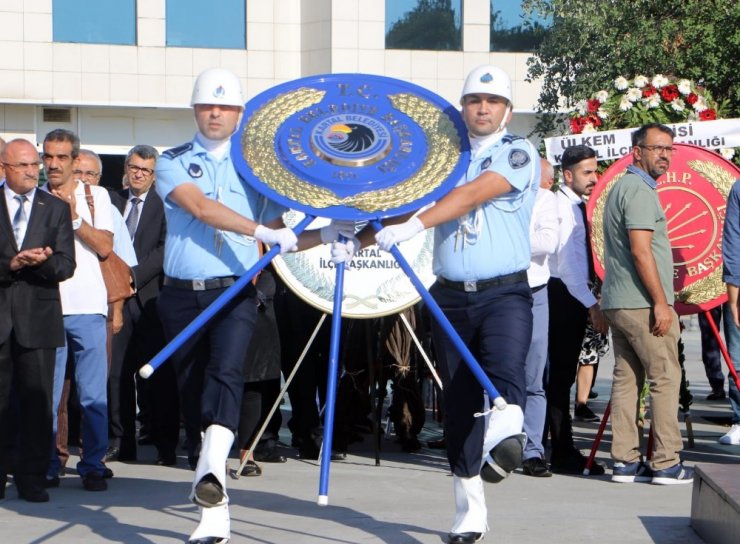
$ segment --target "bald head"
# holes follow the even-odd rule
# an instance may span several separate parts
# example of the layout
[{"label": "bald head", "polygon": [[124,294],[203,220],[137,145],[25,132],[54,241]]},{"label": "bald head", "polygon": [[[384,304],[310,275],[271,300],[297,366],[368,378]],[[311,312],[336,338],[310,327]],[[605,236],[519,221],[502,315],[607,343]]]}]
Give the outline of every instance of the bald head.
[{"label": "bald head", "polygon": [[34,145],[30,142],[24,139],[14,139],[7,143],[0,138],[0,158],[4,162],[13,163],[13,157],[21,151],[28,153],[29,151],[35,155],[35,160],[38,161],[38,153]]},{"label": "bald head", "polygon": [[540,187],[544,188],[549,190],[553,185],[555,180],[554,167],[550,162],[543,158],[541,158],[541,176]]},{"label": "bald head", "polygon": [[20,139],[16,139],[7,143],[0,154],[0,159],[5,166],[5,178],[9,188],[15,193],[20,195],[25,194],[32,189],[37,186],[39,177],[39,168],[40,164],[38,152],[33,144],[26,140]]}]

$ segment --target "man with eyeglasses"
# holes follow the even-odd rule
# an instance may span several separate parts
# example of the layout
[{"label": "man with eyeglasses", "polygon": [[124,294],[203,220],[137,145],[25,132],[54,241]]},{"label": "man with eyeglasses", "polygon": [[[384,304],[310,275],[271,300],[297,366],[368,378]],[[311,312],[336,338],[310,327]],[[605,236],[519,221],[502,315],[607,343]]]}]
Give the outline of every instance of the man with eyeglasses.
[{"label": "man with eyeglasses", "polygon": [[148,380],[137,386],[134,380],[135,372],[164,346],[164,336],[156,305],[163,279],[163,267],[166,224],[162,200],[154,189],[156,177],[154,171],[159,154],[151,145],[137,145],[129,150],[124,163],[124,172],[127,188],[117,191],[112,203],[123,215],[128,230],[126,234],[132,240],[138,263],[133,269],[137,287],[135,295],[126,301],[123,314],[123,328],[113,339],[113,356],[109,380],[110,436],[107,460],[133,461],[137,458],[135,421],[137,399],[146,415],[142,425],[158,452],[156,465],[174,465],[176,461],[176,447],[179,434],[179,409],[175,378],[171,363],[167,362]]},{"label": "man with eyeglasses", "polygon": [[[52,399],[56,348],[64,344],[64,331],[58,284],[73,275],[75,268],[74,237],[69,207],[58,199],[37,188],[40,165],[36,148],[28,141],[19,139],[10,141],[0,153],[0,179],[5,170],[5,181],[0,188],[3,197],[0,206],[0,328],[0,452],[0,500],[4,497],[7,473],[12,471],[19,497],[31,502],[45,502],[50,498],[44,484],[52,441]],[[13,467],[7,455],[8,443],[17,440],[20,454]],[[10,411],[11,387],[18,406],[17,419]]]},{"label": "man with eyeglasses", "polygon": [[[679,454],[683,445],[677,418],[681,374],[677,346],[679,331],[678,317],[673,308],[673,258],[668,236],[666,216],[657,195],[657,181],[669,168],[673,150],[674,131],[656,122],[642,126],[632,134],[632,163],[607,195],[603,222],[605,279],[602,289],[602,307],[611,327],[615,360],[611,398],[611,412],[613,435],[611,454],[614,461],[612,480],[619,483],[648,482],[664,485],[692,483],[694,470],[682,466]],[[646,379],[649,385],[655,449],[649,463],[642,461],[637,424],[640,392]]]},{"label": "man with eyeglasses", "polygon": [[[114,226],[113,249],[115,253],[131,267],[137,266],[137,258],[120,211],[115,207],[110,207]],[[103,168],[101,159],[94,151],[87,149],[80,149],[77,166],[73,173],[75,179],[91,185],[99,186]],[[113,332],[117,333],[122,325],[121,316],[108,316],[113,319]],[[122,312],[122,301],[121,303],[121,314]],[[114,204],[112,196],[111,201]]]}]

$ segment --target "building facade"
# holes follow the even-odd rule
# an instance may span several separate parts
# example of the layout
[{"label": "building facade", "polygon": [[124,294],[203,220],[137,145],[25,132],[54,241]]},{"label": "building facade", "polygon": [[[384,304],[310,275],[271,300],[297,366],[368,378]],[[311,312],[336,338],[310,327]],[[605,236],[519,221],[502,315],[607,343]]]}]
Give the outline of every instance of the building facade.
[{"label": "building facade", "polygon": [[[526,82],[528,52],[491,52],[491,20],[495,3],[511,4],[505,0],[312,0],[0,0],[0,136],[6,139],[22,137],[39,143],[50,129],[67,128],[79,133],[83,146],[99,152],[107,161],[126,153],[132,145],[146,143],[163,150],[190,138],[195,129],[189,104],[193,80],[202,69],[218,66],[230,69],[240,77],[248,99],[273,86],[289,80],[324,73],[367,73],[389,76],[419,84],[457,105],[464,77],[472,67],[489,62],[506,70],[512,76],[516,116],[511,130],[527,135],[534,124],[534,110],[540,85]],[[387,48],[388,17],[404,3],[409,7],[452,6],[456,19],[459,43],[449,50]]]}]

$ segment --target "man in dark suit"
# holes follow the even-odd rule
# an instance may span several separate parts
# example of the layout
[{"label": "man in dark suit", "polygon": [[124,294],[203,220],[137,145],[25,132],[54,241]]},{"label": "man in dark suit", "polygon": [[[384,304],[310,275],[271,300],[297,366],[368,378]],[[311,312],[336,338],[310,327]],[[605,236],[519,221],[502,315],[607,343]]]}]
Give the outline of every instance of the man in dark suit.
[{"label": "man in dark suit", "polygon": [[[129,151],[124,166],[128,188],[118,192],[112,201],[122,214],[132,239],[138,263],[133,269],[136,285],[136,294],[125,302],[123,327],[113,338],[111,371],[109,379],[110,437],[106,460],[136,460],[135,426],[136,404],[134,374],[164,346],[162,327],[157,313],[156,302],[163,279],[163,261],[166,226],[162,201],[153,189],[155,179],[154,170],[158,156],[156,149],[147,145],[137,145]],[[142,388],[151,412],[151,435],[158,451],[157,465],[173,465],[176,461],[175,453],[179,434],[179,414],[176,383],[173,370],[167,362]]]},{"label": "man in dark suit", "polygon": [[[3,202],[0,206],[0,422],[7,423],[13,416],[9,412],[11,387],[18,404],[17,436],[20,453],[14,472],[19,497],[32,502],[44,502],[50,500],[44,484],[52,438],[52,396],[56,348],[65,344],[59,283],[72,276],[75,269],[74,237],[70,207],[55,196],[37,189],[40,165],[38,152],[30,142],[20,139],[9,142],[0,155],[7,181],[2,186]],[[4,495],[7,471],[6,458],[0,455],[0,496]],[[8,435],[4,428],[0,435],[0,452],[6,453]]]}]

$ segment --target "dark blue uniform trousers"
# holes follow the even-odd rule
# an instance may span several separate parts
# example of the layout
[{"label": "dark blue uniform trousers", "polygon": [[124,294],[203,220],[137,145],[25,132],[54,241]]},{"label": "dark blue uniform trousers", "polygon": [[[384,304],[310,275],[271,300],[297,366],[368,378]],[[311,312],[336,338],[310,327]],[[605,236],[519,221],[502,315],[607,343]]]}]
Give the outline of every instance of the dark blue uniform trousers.
[{"label": "dark blue uniform trousers", "polygon": [[[216,423],[236,433],[238,426],[244,380],[244,362],[256,320],[257,304],[254,286],[250,284],[233,299],[204,326],[191,337],[172,357],[177,376],[181,407],[185,420],[189,441],[197,438],[191,435]],[[169,342],[219,296],[224,292],[225,288],[202,291],[195,291],[165,286],[159,295],[158,308],[166,337]]]},{"label": "dark blue uniform trousers", "polygon": [[[525,281],[506,285],[490,287],[482,291],[469,293],[457,290],[435,283],[429,291],[498,391],[507,401],[524,409],[526,402],[525,362],[532,336],[532,297],[529,285]],[[469,478],[479,474],[482,458],[482,447],[485,431],[485,418],[473,416],[483,409],[483,389],[460,355],[444,329],[433,319],[432,330],[435,353],[439,362],[443,384],[444,423],[448,458],[452,472],[459,477]]]}]

